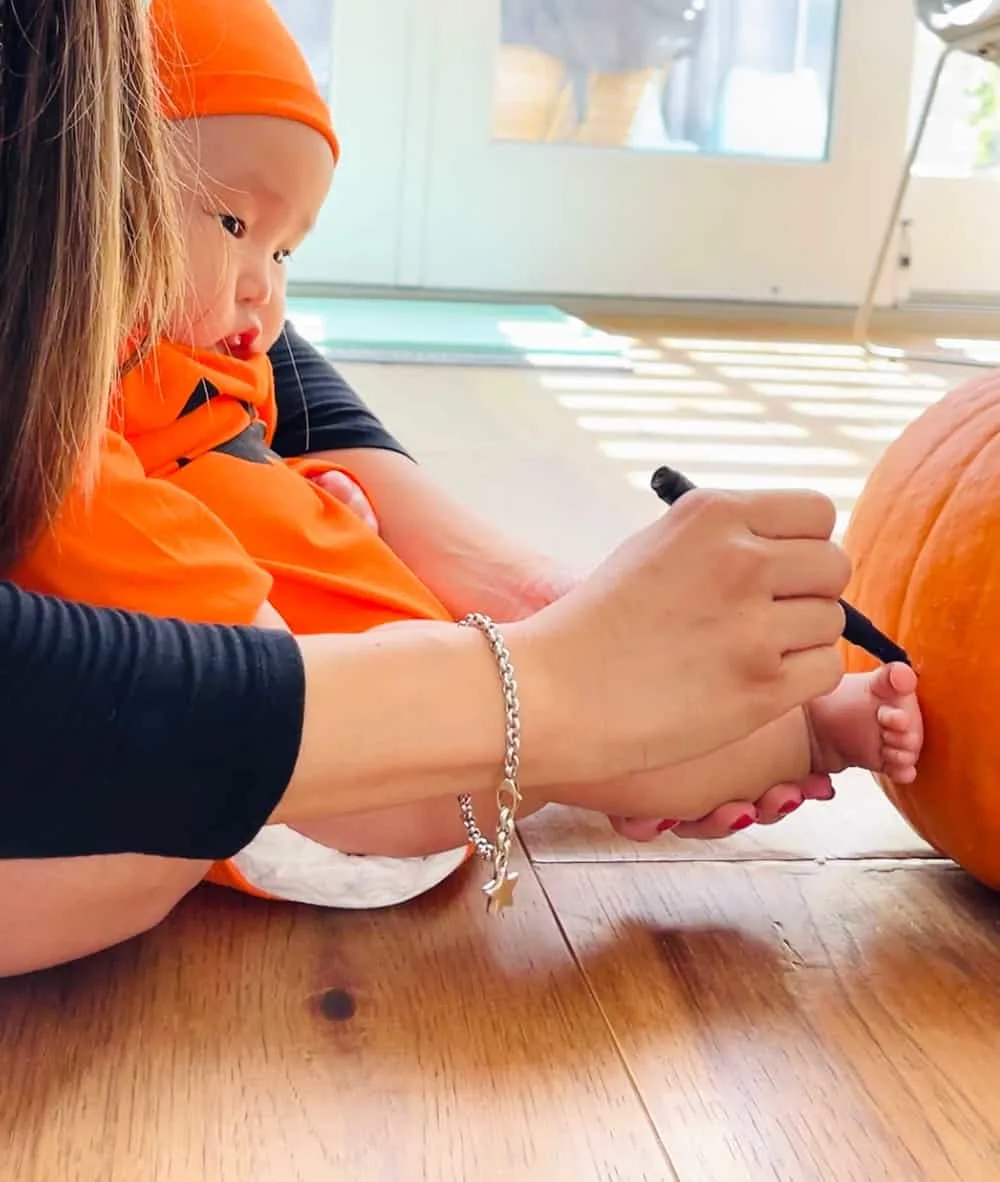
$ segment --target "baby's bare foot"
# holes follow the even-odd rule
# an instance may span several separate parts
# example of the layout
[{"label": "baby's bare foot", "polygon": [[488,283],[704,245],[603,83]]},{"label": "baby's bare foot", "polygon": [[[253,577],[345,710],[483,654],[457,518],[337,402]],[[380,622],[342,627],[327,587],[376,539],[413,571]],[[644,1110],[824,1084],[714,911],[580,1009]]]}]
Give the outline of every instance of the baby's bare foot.
[{"label": "baby's bare foot", "polygon": [[848,675],[831,694],[813,701],[806,708],[813,756],[812,767],[813,772],[833,774],[854,766],[885,775],[900,784],[913,782],[923,740],[923,724],[916,693],[918,679],[911,667],[896,662],[866,674]]},{"label": "baby's bare foot", "polygon": [[610,817],[613,828],[622,836],[636,842],[651,842],[668,831],[683,838],[718,839],[743,830],[753,823],[771,825],[793,812],[806,800],[830,800],[834,795],[829,776],[855,766],[888,776],[900,784],[913,782],[923,740],[923,723],[916,695],[917,679],[913,669],[903,664],[892,664],[868,674],[846,676],[834,692],[809,704],[805,710],[812,752],[812,773],[804,782],[776,784],[756,802],[734,801],[721,806],[699,821],[685,822],[628,817]]}]

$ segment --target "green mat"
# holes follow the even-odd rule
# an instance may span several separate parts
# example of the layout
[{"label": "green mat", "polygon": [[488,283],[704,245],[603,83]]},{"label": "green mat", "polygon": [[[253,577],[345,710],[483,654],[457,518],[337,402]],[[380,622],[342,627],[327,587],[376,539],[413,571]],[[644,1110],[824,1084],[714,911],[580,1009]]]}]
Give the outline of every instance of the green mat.
[{"label": "green mat", "polygon": [[597,330],[552,306],[390,299],[290,298],[289,315],[296,328],[331,359],[407,363],[618,369],[630,368],[624,351],[628,342]]}]

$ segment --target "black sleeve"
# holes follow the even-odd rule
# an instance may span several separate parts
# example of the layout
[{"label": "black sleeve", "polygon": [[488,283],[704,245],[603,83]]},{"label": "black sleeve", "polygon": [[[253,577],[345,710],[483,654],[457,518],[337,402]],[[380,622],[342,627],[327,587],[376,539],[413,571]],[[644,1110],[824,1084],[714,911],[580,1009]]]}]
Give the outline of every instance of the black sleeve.
[{"label": "black sleeve", "polygon": [[409,455],[330,363],[287,322],[284,331],[269,355],[274,373],[278,418],[278,425],[273,446],[278,455],[288,458],[323,451],[356,448],[374,448]]},{"label": "black sleeve", "polygon": [[133,852],[191,859],[223,859],[241,850],[266,822],[285,791],[297,759],[302,731],[305,683],[300,651],[288,633],[196,625],[107,610],[99,610],[32,595],[0,582],[0,858],[32,858]]}]

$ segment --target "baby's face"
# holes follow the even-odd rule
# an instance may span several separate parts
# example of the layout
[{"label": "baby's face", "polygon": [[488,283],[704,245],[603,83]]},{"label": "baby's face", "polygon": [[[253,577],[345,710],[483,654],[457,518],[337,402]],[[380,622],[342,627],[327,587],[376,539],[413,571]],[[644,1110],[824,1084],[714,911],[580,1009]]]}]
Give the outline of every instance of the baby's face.
[{"label": "baby's face", "polygon": [[219,116],[173,125],[181,156],[188,287],[184,304],[169,331],[172,340],[243,357],[267,351],[279,337],[285,317],[286,261],[310,231],[332,184],[335,159],[325,137],[304,124],[265,116]]}]

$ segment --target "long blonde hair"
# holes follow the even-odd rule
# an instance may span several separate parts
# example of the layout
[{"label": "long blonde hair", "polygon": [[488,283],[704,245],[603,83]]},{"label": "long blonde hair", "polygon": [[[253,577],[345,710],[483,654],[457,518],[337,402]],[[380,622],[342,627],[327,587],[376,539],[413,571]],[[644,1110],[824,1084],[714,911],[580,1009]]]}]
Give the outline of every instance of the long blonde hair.
[{"label": "long blonde hair", "polygon": [[0,7],[0,569],[7,572],[53,516],[72,481],[90,473],[124,345],[138,327],[155,336],[181,284],[176,215],[148,43],[144,0],[7,0]]}]

